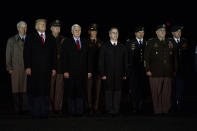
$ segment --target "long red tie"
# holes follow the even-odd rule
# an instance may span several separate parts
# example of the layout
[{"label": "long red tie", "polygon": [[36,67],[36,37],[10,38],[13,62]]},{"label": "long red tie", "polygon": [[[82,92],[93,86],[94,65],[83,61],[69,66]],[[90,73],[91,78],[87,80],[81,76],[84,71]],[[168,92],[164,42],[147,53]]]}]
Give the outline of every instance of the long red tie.
[{"label": "long red tie", "polygon": [[45,43],[43,34],[41,34],[42,45],[43,44],[44,46],[44,42]]},{"label": "long red tie", "polygon": [[76,40],[77,45],[77,49],[80,50],[80,45],[79,40]]}]

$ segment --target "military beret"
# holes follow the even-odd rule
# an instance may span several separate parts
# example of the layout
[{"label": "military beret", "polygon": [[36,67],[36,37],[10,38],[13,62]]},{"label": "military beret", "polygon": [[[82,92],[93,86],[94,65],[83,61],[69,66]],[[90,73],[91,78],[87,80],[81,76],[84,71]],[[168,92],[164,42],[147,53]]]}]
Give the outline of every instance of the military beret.
[{"label": "military beret", "polygon": [[92,24],[89,26],[89,30],[97,31],[98,25],[96,24]]},{"label": "military beret", "polygon": [[165,24],[161,24],[161,25],[156,26],[155,30],[157,31],[158,29],[162,28],[166,28],[166,25]]},{"label": "military beret", "polygon": [[61,21],[57,19],[57,20],[52,21],[50,25],[51,26],[61,26]]},{"label": "military beret", "polygon": [[181,30],[185,27],[176,25],[171,28],[171,32],[175,32],[179,30],[180,28]]},{"label": "military beret", "polygon": [[135,29],[135,33],[140,31],[144,31],[144,27],[140,26],[137,26]]}]

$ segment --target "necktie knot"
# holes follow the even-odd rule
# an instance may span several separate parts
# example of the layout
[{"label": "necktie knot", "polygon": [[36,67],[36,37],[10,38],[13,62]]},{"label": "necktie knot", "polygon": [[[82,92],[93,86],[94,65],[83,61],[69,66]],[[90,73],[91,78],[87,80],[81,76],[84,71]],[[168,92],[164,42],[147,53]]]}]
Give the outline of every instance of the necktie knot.
[{"label": "necktie knot", "polygon": [[76,40],[77,48],[79,51],[80,49],[80,45],[79,40]]},{"label": "necktie knot", "polygon": [[140,40],[139,42],[140,46],[142,44],[142,40]]},{"label": "necktie knot", "polygon": [[25,39],[23,36],[21,39],[24,43]]},{"label": "necktie knot", "polygon": [[41,36],[42,44],[44,44],[45,43],[44,38],[43,32],[42,34],[41,32]]}]

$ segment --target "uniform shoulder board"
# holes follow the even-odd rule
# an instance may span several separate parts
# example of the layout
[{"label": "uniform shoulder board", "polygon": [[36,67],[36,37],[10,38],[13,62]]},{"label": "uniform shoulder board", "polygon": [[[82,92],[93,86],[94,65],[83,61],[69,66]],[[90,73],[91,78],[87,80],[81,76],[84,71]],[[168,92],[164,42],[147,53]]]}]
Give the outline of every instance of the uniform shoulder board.
[{"label": "uniform shoulder board", "polygon": [[187,39],[185,38],[181,38],[181,40],[184,40],[182,41],[187,42]]},{"label": "uniform shoulder board", "polygon": [[174,39],[172,38],[166,38],[171,41]]},{"label": "uniform shoulder board", "polygon": [[148,43],[154,40],[154,38],[151,38],[147,40]]},{"label": "uniform shoulder board", "polygon": [[148,41],[150,41],[154,39],[155,38],[152,38],[148,39]]}]

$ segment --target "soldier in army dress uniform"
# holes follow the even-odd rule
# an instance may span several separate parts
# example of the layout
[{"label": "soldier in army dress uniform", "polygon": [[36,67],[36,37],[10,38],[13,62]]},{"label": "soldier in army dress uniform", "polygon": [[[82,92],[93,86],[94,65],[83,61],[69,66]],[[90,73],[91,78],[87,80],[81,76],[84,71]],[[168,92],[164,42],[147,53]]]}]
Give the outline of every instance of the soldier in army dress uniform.
[{"label": "soldier in army dress uniform", "polygon": [[181,37],[181,33],[182,33],[183,26],[180,26],[176,25],[172,27],[171,30],[173,38],[173,43],[175,44],[176,52],[177,50],[177,55],[178,69],[176,75],[174,79],[174,83],[173,96],[175,97],[173,103],[175,103],[175,108],[177,111],[181,111],[182,107],[184,92],[184,88],[186,75],[188,66],[187,66],[189,62],[188,61],[188,43],[186,39]]},{"label": "soldier in army dress uniform", "polygon": [[144,66],[144,50],[147,44],[147,43],[144,38],[144,27],[140,26],[137,26],[135,29],[135,36],[137,37],[127,43],[128,56],[129,66],[128,84],[129,88],[129,93],[131,93],[131,95],[132,109],[133,113],[140,112],[142,111],[142,106],[145,94],[145,90],[146,90],[148,84],[147,83],[148,80],[146,74]]},{"label": "soldier in army dress uniform", "polygon": [[61,21],[59,20],[54,20],[51,24],[51,28],[52,34],[56,40],[57,58],[57,64],[56,75],[54,76],[52,76],[51,81],[50,98],[50,102],[51,111],[54,111],[56,113],[60,113],[62,109],[63,93],[63,88],[64,84],[63,79],[63,72],[62,65],[63,67],[62,60],[62,48],[63,42],[65,38],[64,36],[60,35],[61,29]]},{"label": "soldier in army dress uniform", "polygon": [[89,36],[88,43],[89,47],[89,51],[88,51],[91,58],[92,73],[92,77],[90,80],[89,78],[87,83],[88,93],[88,101],[89,113],[91,116],[94,112],[96,113],[100,112],[99,108],[100,102],[100,98],[101,84],[101,80],[98,69],[98,61],[100,49],[103,42],[99,39],[97,35],[98,29],[98,25],[96,24],[91,24],[89,27],[88,32]]},{"label": "soldier in army dress uniform", "polygon": [[171,98],[172,82],[172,78],[175,73],[177,69],[177,64],[176,49],[172,39],[166,38],[165,39],[166,33],[165,25],[160,25],[156,27],[156,33],[157,37],[149,40],[146,47],[144,57],[144,63],[146,71],[146,73],[149,77],[153,103],[154,114],[158,115],[160,114],[164,114],[168,113],[171,106]]}]

